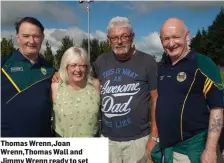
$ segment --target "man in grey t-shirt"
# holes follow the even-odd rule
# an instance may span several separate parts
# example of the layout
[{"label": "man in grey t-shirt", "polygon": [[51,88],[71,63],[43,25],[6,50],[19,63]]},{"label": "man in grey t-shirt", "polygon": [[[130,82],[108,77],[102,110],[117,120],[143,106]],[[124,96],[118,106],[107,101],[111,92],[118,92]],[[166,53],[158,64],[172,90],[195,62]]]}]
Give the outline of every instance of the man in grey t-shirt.
[{"label": "man in grey t-shirt", "polygon": [[[150,154],[152,149],[157,142],[158,134],[155,119],[155,108],[157,96],[157,64],[152,56],[139,51],[132,48],[132,44],[134,39],[134,33],[130,21],[124,17],[115,17],[109,22],[108,29],[108,40],[113,50],[113,53],[109,53],[99,56],[93,66],[95,74],[99,78],[101,86],[102,135],[109,138],[110,163],[130,163],[137,162],[146,156],[147,154],[150,160],[151,158]],[[151,117],[149,119],[150,113],[149,108],[151,109]],[[149,121],[151,119],[151,126],[150,128]],[[150,97],[152,102],[150,107]]]}]

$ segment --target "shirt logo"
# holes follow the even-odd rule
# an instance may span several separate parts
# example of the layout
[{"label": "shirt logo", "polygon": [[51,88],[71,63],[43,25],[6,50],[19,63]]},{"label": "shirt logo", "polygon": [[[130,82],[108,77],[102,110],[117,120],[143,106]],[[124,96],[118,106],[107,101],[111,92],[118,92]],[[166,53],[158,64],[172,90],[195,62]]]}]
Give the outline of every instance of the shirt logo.
[{"label": "shirt logo", "polygon": [[10,68],[12,73],[13,72],[23,71],[23,67],[12,67]]},{"label": "shirt logo", "polygon": [[165,76],[165,75],[161,76],[160,75],[160,80],[163,80]]},{"label": "shirt logo", "polygon": [[40,68],[42,69],[40,69],[43,75],[46,75],[47,74],[47,70],[43,67]]},{"label": "shirt logo", "polygon": [[177,81],[182,82],[187,78],[187,76],[185,72],[181,72],[177,74]]}]

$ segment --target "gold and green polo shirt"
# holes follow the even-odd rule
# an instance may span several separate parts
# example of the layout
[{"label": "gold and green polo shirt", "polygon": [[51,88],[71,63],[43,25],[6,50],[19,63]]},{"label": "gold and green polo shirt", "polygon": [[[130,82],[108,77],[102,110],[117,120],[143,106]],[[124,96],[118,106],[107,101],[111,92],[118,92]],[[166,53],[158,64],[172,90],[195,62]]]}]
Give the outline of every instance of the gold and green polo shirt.
[{"label": "gold and green polo shirt", "polygon": [[195,51],[191,51],[181,60],[173,66],[169,58],[166,63],[159,68],[158,77],[158,95],[156,113],[157,126],[158,128],[160,139],[160,144],[163,149],[174,145],[182,141],[190,138],[198,133],[208,129],[210,109],[218,107],[224,107],[223,92],[223,87],[220,72],[218,68],[212,60],[206,56],[198,53]]},{"label": "gold and green polo shirt", "polygon": [[2,60],[7,57],[7,60],[2,64],[1,71],[1,92],[2,96],[1,101],[1,137],[34,137],[49,136],[51,131],[51,110],[52,106],[51,97],[50,93],[51,77],[54,72],[54,68],[43,59],[44,58],[39,57],[36,63],[32,65],[18,50],[14,52],[8,57],[6,56],[2,56]]}]

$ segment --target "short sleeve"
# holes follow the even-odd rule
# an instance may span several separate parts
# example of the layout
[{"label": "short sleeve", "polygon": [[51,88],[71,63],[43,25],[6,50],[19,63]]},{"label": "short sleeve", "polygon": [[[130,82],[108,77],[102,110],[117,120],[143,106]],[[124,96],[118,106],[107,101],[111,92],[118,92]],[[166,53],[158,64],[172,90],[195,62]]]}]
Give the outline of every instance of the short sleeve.
[{"label": "short sleeve", "polygon": [[202,72],[205,76],[205,81],[204,85],[203,92],[208,104],[209,108],[224,107],[224,99],[223,86],[221,78],[221,74],[219,69],[213,61],[209,58],[204,56],[200,56],[199,61],[199,67],[202,71]]},{"label": "short sleeve", "polygon": [[148,64],[147,74],[148,72],[147,76],[149,85],[149,91],[152,91],[157,89],[157,81],[158,71],[158,67],[157,63],[154,58],[152,58],[148,61],[150,62],[146,64]]},{"label": "short sleeve", "polygon": [[213,73],[216,78],[211,78],[207,77],[207,79],[205,83],[206,98],[209,106],[211,108],[222,107],[223,109],[224,105],[224,94],[223,85],[221,79],[221,75],[219,70],[218,67],[215,67],[211,66]]},{"label": "short sleeve", "polygon": [[99,62],[97,62],[98,60],[94,61],[92,64],[93,76],[96,78],[98,78],[99,74],[99,68],[97,67],[99,67],[97,63]]}]

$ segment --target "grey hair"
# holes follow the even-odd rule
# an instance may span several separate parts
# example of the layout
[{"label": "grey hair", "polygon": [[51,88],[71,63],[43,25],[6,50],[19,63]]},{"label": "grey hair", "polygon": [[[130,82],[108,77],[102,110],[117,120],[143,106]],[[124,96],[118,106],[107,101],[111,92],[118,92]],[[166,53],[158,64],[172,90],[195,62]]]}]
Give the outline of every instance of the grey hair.
[{"label": "grey hair", "polygon": [[86,51],[83,48],[79,47],[71,47],[65,51],[62,57],[59,70],[60,79],[67,84],[69,84],[69,79],[67,71],[67,66],[75,62],[75,63],[79,63],[81,58],[85,61],[85,63],[87,66],[87,83],[92,84],[93,84],[93,76],[92,69],[89,58]]},{"label": "grey hair", "polygon": [[114,28],[118,26],[121,27],[125,27],[129,28],[131,32],[133,31],[131,22],[130,21],[127,17],[121,17],[117,16],[117,17],[112,18],[109,22],[107,29],[108,31],[112,28]]}]

